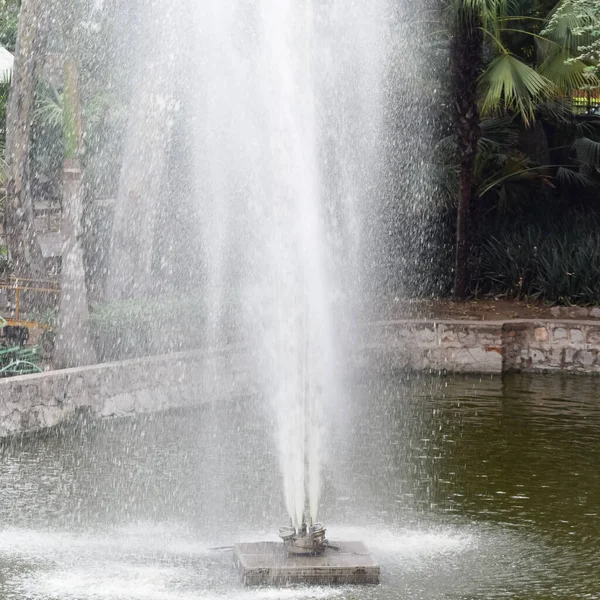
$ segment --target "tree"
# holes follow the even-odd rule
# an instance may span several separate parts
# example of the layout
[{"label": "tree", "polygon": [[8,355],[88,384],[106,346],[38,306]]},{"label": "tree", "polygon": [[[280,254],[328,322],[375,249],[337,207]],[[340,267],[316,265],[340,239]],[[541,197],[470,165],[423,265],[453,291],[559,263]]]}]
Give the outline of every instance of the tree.
[{"label": "tree", "polygon": [[[475,170],[478,140],[480,135],[480,115],[512,115],[526,128],[535,124],[537,110],[551,99],[584,85],[586,64],[573,55],[573,41],[578,39],[569,23],[560,20],[562,30],[555,40],[542,35],[546,6],[540,6],[537,2],[515,3],[508,0],[453,0],[450,4],[451,37],[450,50],[452,85],[452,101],[459,173],[459,186],[456,235],[454,297],[463,300],[469,293],[469,259],[472,240],[472,210],[477,198]],[[516,7],[526,14],[515,14]]]},{"label": "tree", "polygon": [[42,278],[46,272],[41,251],[36,239],[34,224],[34,204],[29,189],[29,171],[30,137],[34,97],[47,40],[48,1],[44,0],[22,0],[12,84],[9,99],[6,140],[6,158],[8,174],[5,219],[10,252],[16,273],[20,275]]},{"label": "tree", "polygon": [[64,164],[63,169],[63,214],[61,230],[65,240],[62,256],[61,293],[59,316],[59,327],[54,358],[55,365],[60,368],[88,365],[97,361],[88,332],[89,313],[81,236],[83,212],[80,157],[82,146],[82,128],[77,67],[73,59],[66,59],[65,64],[65,86],[63,97]]},{"label": "tree", "polygon": [[14,53],[16,45],[16,41],[18,29],[20,2],[16,0],[0,0],[0,44],[12,53]]},{"label": "tree", "polygon": [[459,0],[453,6],[454,11],[450,53],[452,80],[452,99],[454,127],[457,139],[457,150],[459,165],[459,194],[457,215],[454,296],[458,299],[464,299],[468,292],[469,223],[471,216],[471,208],[475,194],[475,161],[477,150],[477,143],[480,136],[478,101],[477,93],[479,77],[483,60],[483,40],[481,6],[470,0]]},{"label": "tree", "polygon": [[552,15],[544,33],[551,35],[556,33],[560,35],[562,30],[566,27],[570,28],[572,36],[578,39],[577,52],[570,60],[584,60],[596,62],[600,61],[600,2],[596,0],[562,0]]}]

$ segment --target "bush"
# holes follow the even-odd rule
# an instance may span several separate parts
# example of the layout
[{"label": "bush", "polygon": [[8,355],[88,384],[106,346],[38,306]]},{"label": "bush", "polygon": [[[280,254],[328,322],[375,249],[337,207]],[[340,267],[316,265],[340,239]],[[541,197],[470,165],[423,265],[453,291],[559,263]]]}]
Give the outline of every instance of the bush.
[{"label": "bush", "polygon": [[205,320],[205,308],[202,295],[198,295],[184,298],[176,298],[141,300],[128,300],[101,304],[93,306],[90,316],[90,328],[100,360],[118,360],[166,353],[201,347]]},{"label": "bush", "polygon": [[506,230],[499,234],[488,238],[482,245],[473,285],[475,295],[489,294],[520,298],[527,298],[562,304],[600,304],[600,225],[598,218],[580,215],[569,222],[547,227],[532,225]]}]

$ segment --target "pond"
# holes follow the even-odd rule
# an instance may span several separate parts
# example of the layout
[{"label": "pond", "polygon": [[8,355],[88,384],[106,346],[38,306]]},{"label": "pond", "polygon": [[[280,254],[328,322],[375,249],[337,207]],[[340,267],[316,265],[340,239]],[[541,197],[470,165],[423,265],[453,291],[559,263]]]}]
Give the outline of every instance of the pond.
[{"label": "pond", "polygon": [[240,585],[227,547],[238,541],[273,539],[279,526],[286,523],[278,461],[272,435],[273,417],[259,398],[203,406],[192,412],[163,414],[129,420],[83,422],[45,434],[14,439],[0,446],[0,597],[4,599],[67,600],[164,600],[330,598],[349,599],[600,598],[600,406],[598,379],[566,376],[434,377],[400,375],[368,378],[355,385],[328,434],[321,518],[327,525],[330,539],[363,539],[382,566],[382,584],[374,587],[245,589]]}]

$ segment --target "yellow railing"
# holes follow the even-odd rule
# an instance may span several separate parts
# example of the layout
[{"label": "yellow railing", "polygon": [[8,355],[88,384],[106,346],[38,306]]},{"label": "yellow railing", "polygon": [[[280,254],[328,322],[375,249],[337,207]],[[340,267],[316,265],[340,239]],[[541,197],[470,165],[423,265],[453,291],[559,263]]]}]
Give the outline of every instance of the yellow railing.
[{"label": "yellow railing", "polygon": [[57,281],[48,279],[42,279],[24,278],[10,275],[12,276],[0,278],[0,289],[13,291],[15,295],[15,310],[14,319],[7,319],[7,322],[12,325],[31,326],[38,325],[32,321],[21,321],[20,316],[20,296],[22,292],[47,293],[45,294],[60,295],[60,289]]}]

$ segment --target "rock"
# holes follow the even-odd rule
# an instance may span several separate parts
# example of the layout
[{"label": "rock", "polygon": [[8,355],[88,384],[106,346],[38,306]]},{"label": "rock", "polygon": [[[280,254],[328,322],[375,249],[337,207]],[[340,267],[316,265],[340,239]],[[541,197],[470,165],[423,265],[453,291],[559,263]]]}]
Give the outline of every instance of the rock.
[{"label": "rock", "polygon": [[585,341],[585,337],[583,333],[580,329],[571,329],[570,332],[570,338],[572,343],[577,344],[583,344]]},{"label": "rock", "polygon": [[553,338],[555,341],[566,340],[568,339],[568,335],[566,329],[562,327],[558,327],[554,329],[553,334]]}]

